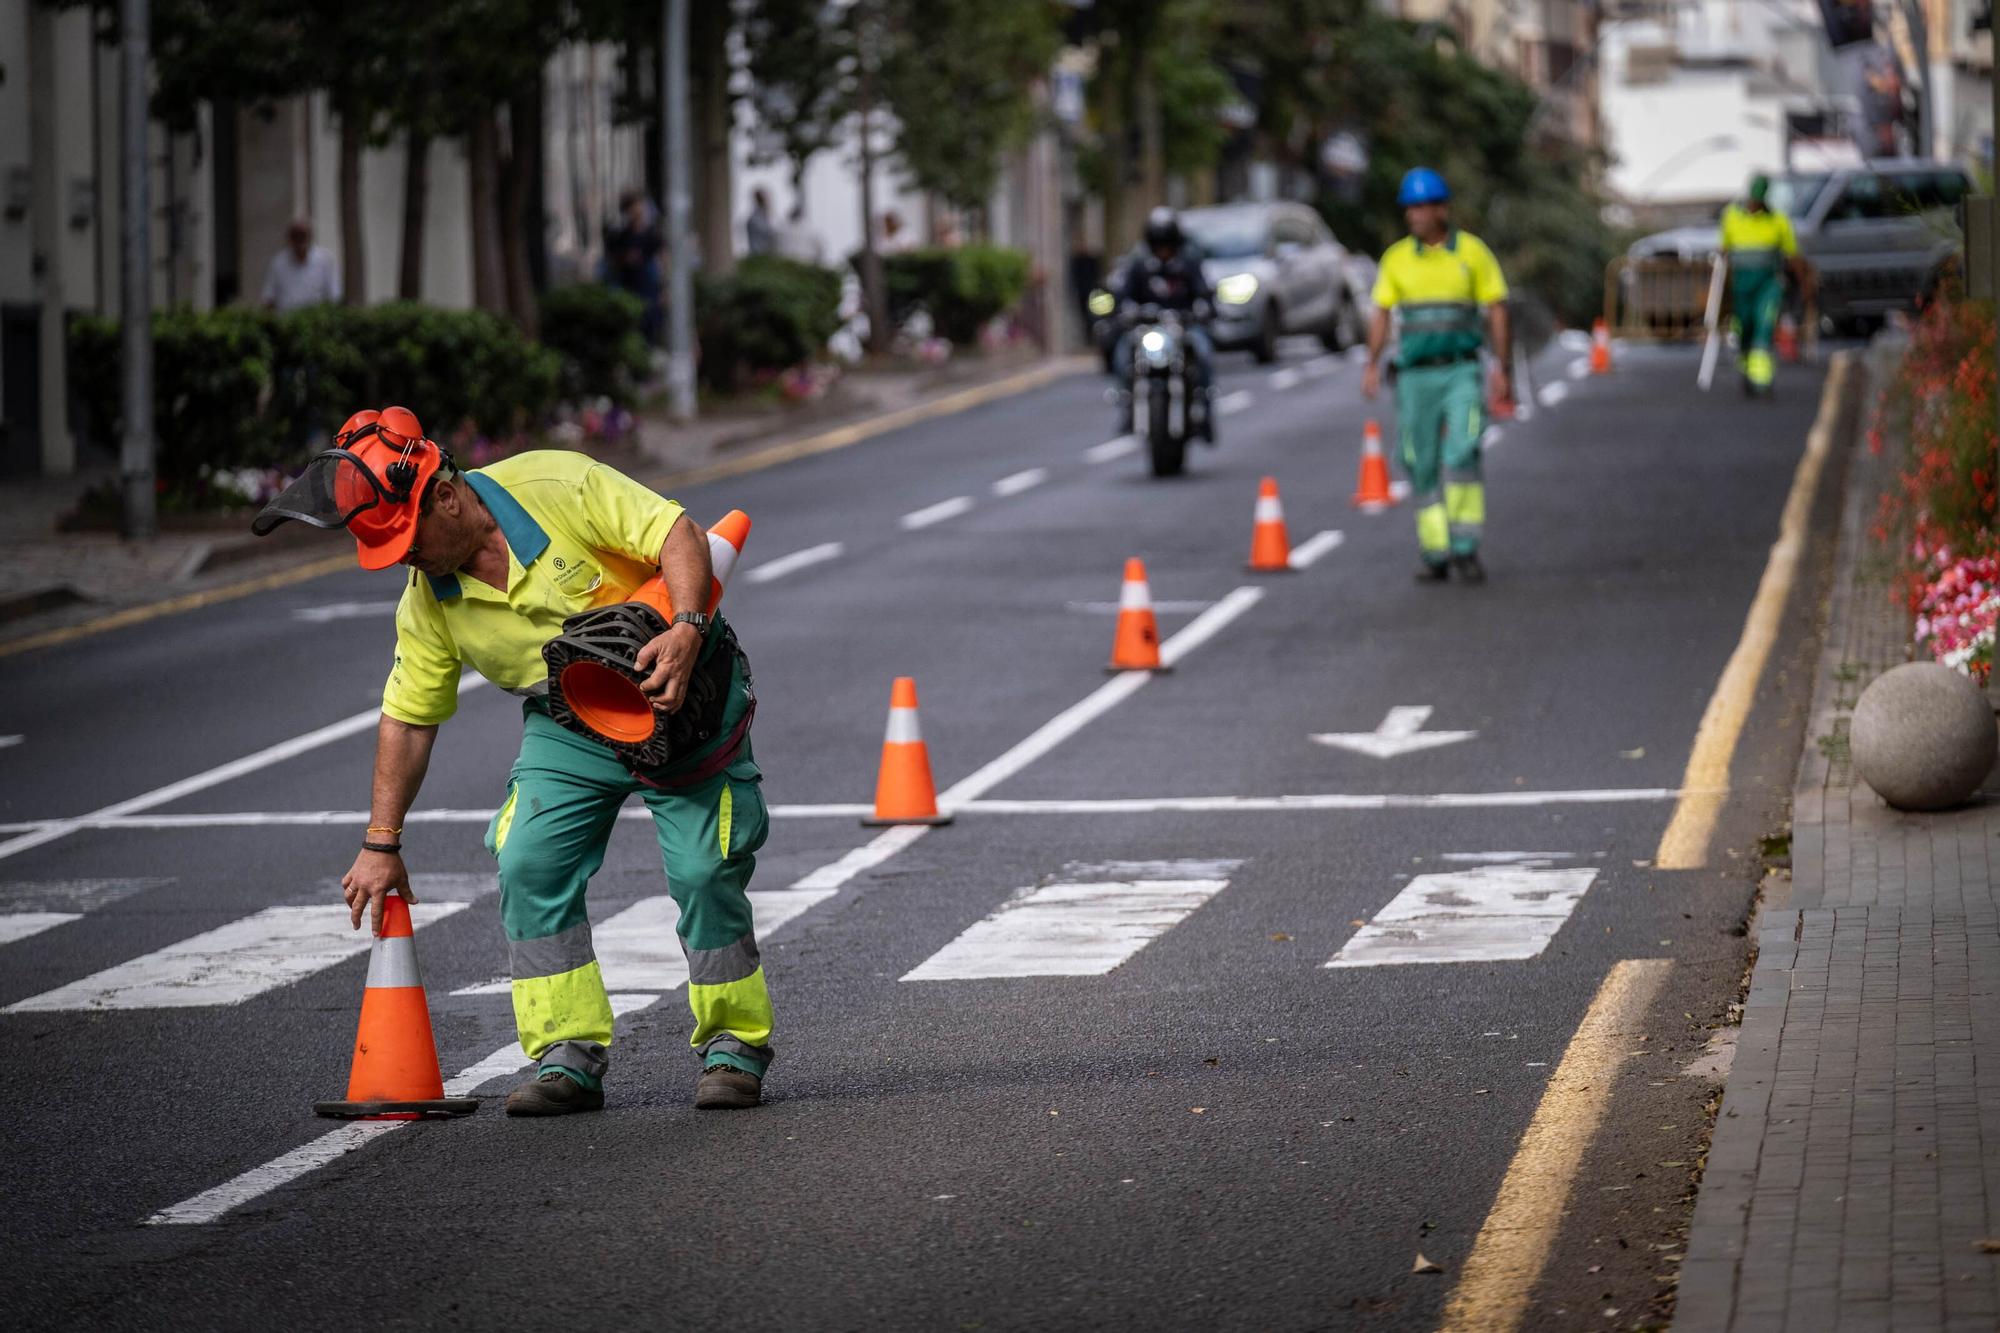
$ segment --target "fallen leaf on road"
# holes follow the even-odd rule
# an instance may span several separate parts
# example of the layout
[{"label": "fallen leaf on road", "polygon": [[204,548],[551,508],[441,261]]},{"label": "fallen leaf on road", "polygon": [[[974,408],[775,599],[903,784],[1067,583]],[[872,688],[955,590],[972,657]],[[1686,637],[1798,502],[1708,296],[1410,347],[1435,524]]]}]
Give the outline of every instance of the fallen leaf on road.
[{"label": "fallen leaf on road", "polygon": [[1350,921],[1350,925],[1357,928],[1366,926],[1369,923],[1364,919],[1357,918]]},{"label": "fallen leaf on road", "polygon": [[1274,932],[1269,935],[1269,939],[1273,942],[1289,942],[1293,938],[1290,934],[1281,932]]},{"label": "fallen leaf on road", "polygon": [[1192,1114],[1204,1114],[1207,1108],[1203,1107],[1191,1107],[1190,1110]]},{"label": "fallen leaf on road", "polygon": [[1440,1274],[1445,1271],[1443,1267],[1425,1256],[1420,1252],[1418,1252],[1411,1272],[1418,1274]]},{"label": "fallen leaf on road", "polygon": [[1977,1252],[1988,1254],[2000,1254],[2000,1238],[1994,1238],[1988,1237],[1974,1242],[1974,1247]]},{"label": "fallen leaf on road", "polygon": [[1641,746],[1633,749],[1620,751],[1619,756],[1624,759],[1633,760],[1642,759],[1645,755],[1645,747]]},{"label": "fallen leaf on road", "polygon": [[1058,1116],[1060,1111],[1052,1109],[1047,1113],[1051,1116]]},{"label": "fallen leaf on road", "polygon": [[1488,1094],[1490,1090],[1486,1088],[1478,1088],[1473,1090],[1473,1095],[1484,1095]]},{"label": "fallen leaf on road", "polygon": [[1599,1273],[1602,1269],[1602,1264],[1598,1265],[1593,1265],[1586,1269],[1588,1274],[1594,1274]]}]

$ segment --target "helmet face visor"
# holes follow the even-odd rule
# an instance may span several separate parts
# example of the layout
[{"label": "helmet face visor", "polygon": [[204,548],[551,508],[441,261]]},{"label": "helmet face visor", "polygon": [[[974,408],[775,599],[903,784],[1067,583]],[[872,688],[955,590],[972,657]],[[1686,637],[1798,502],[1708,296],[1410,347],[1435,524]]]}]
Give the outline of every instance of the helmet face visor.
[{"label": "helmet face visor", "polygon": [[322,452],[310,462],[305,470],[258,514],[251,527],[254,534],[264,536],[285,521],[296,520],[321,529],[345,528],[356,538],[358,562],[366,569],[386,568],[405,557],[414,539],[420,511],[410,487],[392,487],[359,455],[341,447]]}]

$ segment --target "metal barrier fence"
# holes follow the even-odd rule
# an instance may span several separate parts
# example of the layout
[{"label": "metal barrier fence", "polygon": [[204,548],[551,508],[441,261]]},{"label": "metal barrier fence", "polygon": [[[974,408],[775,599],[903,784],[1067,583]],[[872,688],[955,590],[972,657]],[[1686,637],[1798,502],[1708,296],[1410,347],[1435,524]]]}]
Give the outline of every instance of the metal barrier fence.
[{"label": "metal barrier fence", "polygon": [[1698,341],[1704,336],[1706,309],[1712,274],[1712,258],[1692,259],[1672,258],[1616,259],[1607,267],[1605,285],[1605,322],[1615,336],[1666,341]]}]

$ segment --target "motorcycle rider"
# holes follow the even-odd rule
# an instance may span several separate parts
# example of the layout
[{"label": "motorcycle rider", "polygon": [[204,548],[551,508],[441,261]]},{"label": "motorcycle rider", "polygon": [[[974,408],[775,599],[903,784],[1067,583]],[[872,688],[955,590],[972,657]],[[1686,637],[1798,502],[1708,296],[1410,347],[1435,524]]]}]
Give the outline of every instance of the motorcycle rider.
[{"label": "motorcycle rider", "polygon": [[[1208,443],[1215,444],[1214,415],[1211,408],[1214,350],[1206,325],[1214,310],[1214,294],[1202,270],[1200,254],[1188,244],[1175,210],[1162,205],[1150,213],[1144,227],[1145,252],[1128,265],[1117,295],[1126,315],[1137,306],[1150,305],[1178,311],[1186,316],[1186,336],[1196,361],[1196,386],[1202,406],[1199,433]],[[1133,431],[1133,388],[1132,343],[1136,331],[1128,326],[1119,338],[1113,357],[1113,371],[1118,378],[1119,433]]]}]

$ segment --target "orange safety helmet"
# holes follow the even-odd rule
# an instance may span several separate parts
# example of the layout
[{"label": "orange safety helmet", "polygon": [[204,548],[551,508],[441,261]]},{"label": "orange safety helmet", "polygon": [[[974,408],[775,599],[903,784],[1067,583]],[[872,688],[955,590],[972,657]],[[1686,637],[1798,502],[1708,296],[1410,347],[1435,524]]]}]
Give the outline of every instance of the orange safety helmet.
[{"label": "orange safety helmet", "polygon": [[407,408],[392,406],[379,411],[367,410],[353,414],[334,436],[333,447],[317,455],[299,476],[258,514],[251,530],[264,536],[282,522],[293,519],[324,529],[344,526],[356,540],[359,565],[370,570],[386,568],[404,559],[414,541],[425,485],[450,459],[440,447],[425,436],[416,415]]}]

